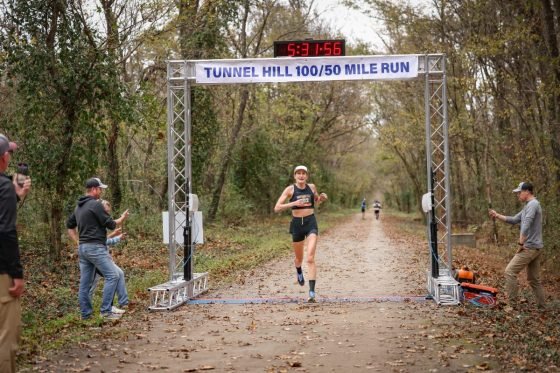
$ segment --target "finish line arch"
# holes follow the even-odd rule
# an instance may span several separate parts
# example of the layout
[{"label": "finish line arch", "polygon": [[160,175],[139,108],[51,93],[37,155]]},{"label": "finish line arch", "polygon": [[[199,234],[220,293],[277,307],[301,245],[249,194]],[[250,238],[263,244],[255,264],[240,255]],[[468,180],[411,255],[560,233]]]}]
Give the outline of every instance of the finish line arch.
[{"label": "finish line arch", "polygon": [[[194,273],[192,227],[193,223],[192,180],[191,155],[191,87],[197,85],[275,83],[354,80],[373,81],[424,79],[427,191],[429,209],[427,233],[430,257],[430,268],[427,272],[427,286],[429,293],[438,304],[459,304],[459,284],[452,278],[451,209],[446,74],[446,58],[444,54],[349,56],[341,57],[231,59],[209,60],[173,60],[167,62],[168,207],[169,211],[168,228],[169,270],[169,282],[149,288],[151,301],[150,310],[172,310],[208,289],[208,273]],[[447,263],[439,261],[438,247],[445,247]],[[447,268],[439,268],[440,262]]]}]

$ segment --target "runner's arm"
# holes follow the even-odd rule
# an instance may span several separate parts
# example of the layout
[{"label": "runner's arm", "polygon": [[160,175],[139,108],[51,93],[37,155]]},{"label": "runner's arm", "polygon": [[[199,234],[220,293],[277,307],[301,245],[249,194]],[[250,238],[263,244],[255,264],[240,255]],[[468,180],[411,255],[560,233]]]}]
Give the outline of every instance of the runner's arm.
[{"label": "runner's arm", "polygon": [[293,186],[289,186],[287,187],[286,187],[282,194],[279,198],[274,208],[274,212],[280,212],[293,206],[296,206],[301,204],[301,200],[293,201],[295,202],[284,203],[287,199],[291,198],[291,197],[293,193]]},{"label": "runner's arm", "polygon": [[313,184],[309,184],[309,185],[312,190],[314,194],[315,201],[316,201],[318,205],[322,202],[327,200],[328,198],[329,197],[325,194],[327,193],[318,193],[317,190],[316,186]]}]

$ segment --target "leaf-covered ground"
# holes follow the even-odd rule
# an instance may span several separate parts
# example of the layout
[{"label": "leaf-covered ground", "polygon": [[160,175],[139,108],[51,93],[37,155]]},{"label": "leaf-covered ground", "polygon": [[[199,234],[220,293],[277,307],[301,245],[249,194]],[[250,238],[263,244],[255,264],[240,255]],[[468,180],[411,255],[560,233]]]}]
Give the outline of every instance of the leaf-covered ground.
[{"label": "leaf-covered ground", "polygon": [[[542,268],[541,277],[548,299],[547,307],[542,310],[535,307],[533,295],[527,284],[524,271],[520,275],[520,303],[514,307],[508,305],[504,292],[504,283],[503,272],[517,247],[512,239],[513,244],[494,244],[481,239],[477,244],[477,248],[459,247],[453,249],[453,262],[456,269],[466,265],[477,274],[477,283],[499,289],[498,304],[493,308],[479,308],[468,303],[456,308],[452,307],[450,311],[461,317],[463,321],[459,321],[455,326],[462,334],[479,342],[503,364],[503,371],[526,371],[553,372],[560,371],[560,276],[550,268],[559,265],[549,261],[544,251],[546,265]],[[402,227],[414,225],[408,218],[399,218],[387,216],[384,225],[386,234],[394,240],[415,241],[420,250],[427,246],[425,239],[421,242],[423,225],[418,224],[420,229],[411,231]]]}]

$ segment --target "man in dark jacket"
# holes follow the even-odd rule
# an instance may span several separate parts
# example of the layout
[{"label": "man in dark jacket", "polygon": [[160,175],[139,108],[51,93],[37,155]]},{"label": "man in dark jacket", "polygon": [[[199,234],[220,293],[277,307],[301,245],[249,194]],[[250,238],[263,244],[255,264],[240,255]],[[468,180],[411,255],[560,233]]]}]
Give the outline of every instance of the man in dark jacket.
[{"label": "man in dark jacket", "polygon": [[86,181],[86,194],[78,199],[77,207],[67,221],[68,232],[71,238],[79,244],[80,285],[78,297],[82,318],[87,319],[91,317],[93,310],[89,293],[97,268],[105,279],[100,314],[105,318],[116,319],[122,315],[112,312],[112,304],[120,274],[116,270],[106,245],[107,235],[107,229],[114,230],[117,226],[121,226],[128,216],[128,209],[123,213],[119,219],[113,220],[103,207],[99,199],[103,191],[108,186],[103,184],[99,178],[91,178]]},{"label": "man in dark jacket", "polygon": [[5,174],[11,159],[13,151],[17,149],[17,145],[5,136],[0,134],[0,372],[6,372],[10,373],[16,371],[16,357],[21,325],[21,308],[20,297],[24,290],[23,268],[21,263],[16,226],[17,208],[17,201],[25,197],[31,188],[31,181],[28,176],[21,185]]}]

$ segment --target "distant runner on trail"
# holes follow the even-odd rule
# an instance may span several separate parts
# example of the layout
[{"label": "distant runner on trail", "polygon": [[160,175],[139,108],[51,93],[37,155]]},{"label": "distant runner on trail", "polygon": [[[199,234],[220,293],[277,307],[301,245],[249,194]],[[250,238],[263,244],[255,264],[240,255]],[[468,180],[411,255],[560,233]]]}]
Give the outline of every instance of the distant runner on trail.
[{"label": "distant runner on trail", "polygon": [[308,184],[307,180],[309,176],[308,170],[306,166],[301,165],[294,168],[294,175],[295,183],[285,188],[282,194],[279,198],[274,208],[275,213],[291,208],[293,218],[290,225],[290,232],[292,235],[293,246],[295,257],[294,263],[296,267],[298,283],[303,286],[305,282],[301,266],[302,265],[304,244],[305,238],[307,238],[307,260],[309,275],[309,302],[315,302],[315,292],[316,272],[315,255],[317,243],[318,231],[317,222],[314,213],[315,202],[318,205],[329,198],[325,193],[318,194],[315,184]]},{"label": "distant runner on trail", "polygon": [[381,207],[381,203],[377,200],[375,200],[373,205],[374,211],[376,218],[377,221],[379,218],[380,211]]},{"label": "distant runner on trail", "polygon": [[366,200],[365,197],[364,197],[361,203],[361,209],[362,215],[362,219],[365,219],[366,204]]}]

